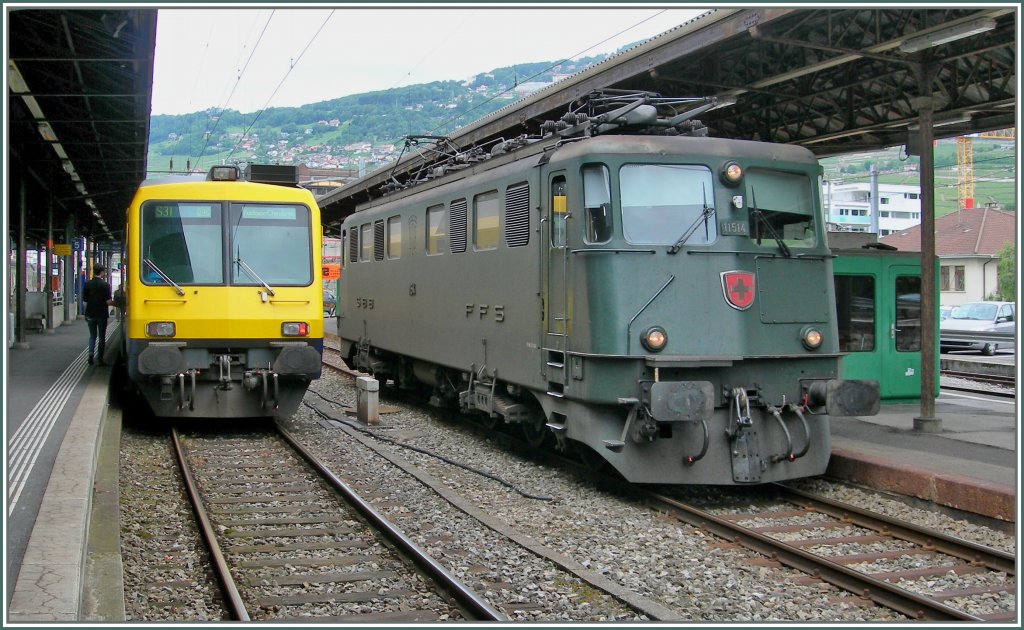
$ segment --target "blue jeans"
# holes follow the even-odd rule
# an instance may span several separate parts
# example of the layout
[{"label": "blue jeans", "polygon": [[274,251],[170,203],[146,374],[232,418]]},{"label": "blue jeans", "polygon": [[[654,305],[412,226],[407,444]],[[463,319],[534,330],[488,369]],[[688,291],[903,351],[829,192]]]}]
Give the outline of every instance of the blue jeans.
[{"label": "blue jeans", "polygon": [[105,343],[106,331],[108,320],[107,318],[86,318],[89,332],[88,348],[90,361],[93,356],[93,352],[98,340],[98,348],[97,361],[102,362],[105,349]]}]

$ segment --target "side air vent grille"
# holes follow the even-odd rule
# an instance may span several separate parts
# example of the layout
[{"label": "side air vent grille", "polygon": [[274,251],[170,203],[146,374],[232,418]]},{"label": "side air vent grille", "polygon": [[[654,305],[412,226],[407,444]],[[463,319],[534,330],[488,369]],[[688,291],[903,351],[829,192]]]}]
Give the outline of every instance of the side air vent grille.
[{"label": "side air vent grille", "polygon": [[377,220],[374,224],[374,259],[380,261],[384,259],[385,245],[385,229],[383,220]]},{"label": "side air vent grille", "polygon": [[519,247],[528,245],[530,233],[529,216],[529,185],[525,183],[511,187],[506,190],[506,199],[505,236],[506,242],[509,247]]},{"label": "side air vent grille", "polygon": [[461,199],[452,202],[450,208],[450,245],[452,253],[462,253],[466,251],[467,243],[467,203],[466,199]]}]

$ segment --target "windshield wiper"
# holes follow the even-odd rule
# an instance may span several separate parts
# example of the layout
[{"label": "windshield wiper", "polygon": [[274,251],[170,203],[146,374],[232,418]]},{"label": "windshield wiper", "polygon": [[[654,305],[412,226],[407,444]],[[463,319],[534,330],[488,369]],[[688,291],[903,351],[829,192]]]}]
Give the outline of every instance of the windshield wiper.
[{"label": "windshield wiper", "polygon": [[[751,199],[752,203],[751,214],[766,228],[768,233],[776,242],[780,250],[786,258],[793,256],[782,238],[764,215],[762,210],[757,207],[755,193],[752,187],[751,192]],[[760,231],[758,234],[757,244],[761,245]]]},{"label": "windshield wiper", "polygon": [[678,253],[686,242],[696,229],[701,222],[705,225],[706,239],[708,235],[708,221],[711,216],[715,214],[715,209],[707,205],[706,190],[703,190],[704,195],[703,206],[701,213],[687,229],[681,237],[669,248],[668,253],[673,255]]},{"label": "windshield wiper", "polygon": [[148,258],[144,258],[144,263],[154,271],[167,283],[173,286],[179,296],[184,296],[185,294],[182,288],[176,283],[162,270],[151,260]]},{"label": "windshield wiper", "polygon": [[270,296],[275,296],[275,293],[271,287],[247,264],[240,258],[240,251],[236,256],[236,264],[255,280],[259,282]]}]

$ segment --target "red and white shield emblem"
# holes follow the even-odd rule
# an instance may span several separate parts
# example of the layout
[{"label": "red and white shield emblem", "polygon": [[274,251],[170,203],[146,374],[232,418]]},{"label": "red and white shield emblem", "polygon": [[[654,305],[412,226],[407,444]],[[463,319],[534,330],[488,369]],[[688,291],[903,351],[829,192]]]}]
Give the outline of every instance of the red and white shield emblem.
[{"label": "red and white shield emblem", "polygon": [[735,270],[720,273],[724,297],[728,305],[738,310],[747,310],[753,305],[755,294],[755,278],[753,272]]}]

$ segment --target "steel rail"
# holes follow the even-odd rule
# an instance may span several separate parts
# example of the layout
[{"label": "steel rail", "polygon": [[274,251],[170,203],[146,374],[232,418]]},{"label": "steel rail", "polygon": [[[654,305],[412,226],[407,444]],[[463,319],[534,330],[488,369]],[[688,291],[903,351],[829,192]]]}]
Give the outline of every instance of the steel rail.
[{"label": "steel rail", "polygon": [[290,433],[279,425],[275,426],[285,441],[301,455],[352,507],[358,511],[375,527],[417,564],[430,577],[444,587],[460,606],[477,620],[486,621],[507,621],[508,619],[455,577],[364,500],[343,481],[327,468]]},{"label": "steel rail", "polygon": [[204,540],[210,552],[217,578],[221,584],[229,610],[235,619],[239,621],[250,621],[251,619],[229,569],[209,518],[204,510],[200,495],[184,452],[176,427],[172,427],[171,435],[179,465],[184,481],[186,490],[191,501]]},{"label": "steel rail", "polygon": [[1013,554],[922,527],[880,514],[818,496],[779,484],[774,484],[783,498],[797,505],[823,513],[853,524],[880,532],[972,563],[980,563],[993,570],[1005,572],[1010,575],[1015,575],[1016,558]]},{"label": "steel rail", "polygon": [[975,372],[948,370],[941,370],[940,375],[968,380],[972,380],[980,383],[984,383],[1007,386],[1008,387],[1015,387],[1016,380],[1014,375],[1000,375]]},{"label": "steel rail", "polygon": [[653,503],[668,507],[677,518],[694,526],[708,530],[725,539],[734,541],[776,560],[785,565],[797,569],[915,619],[935,621],[985,621],[980,617],[971,615],[826,559],[726,520],[692,506],[666,496],[636,487],[635,491]]}]

